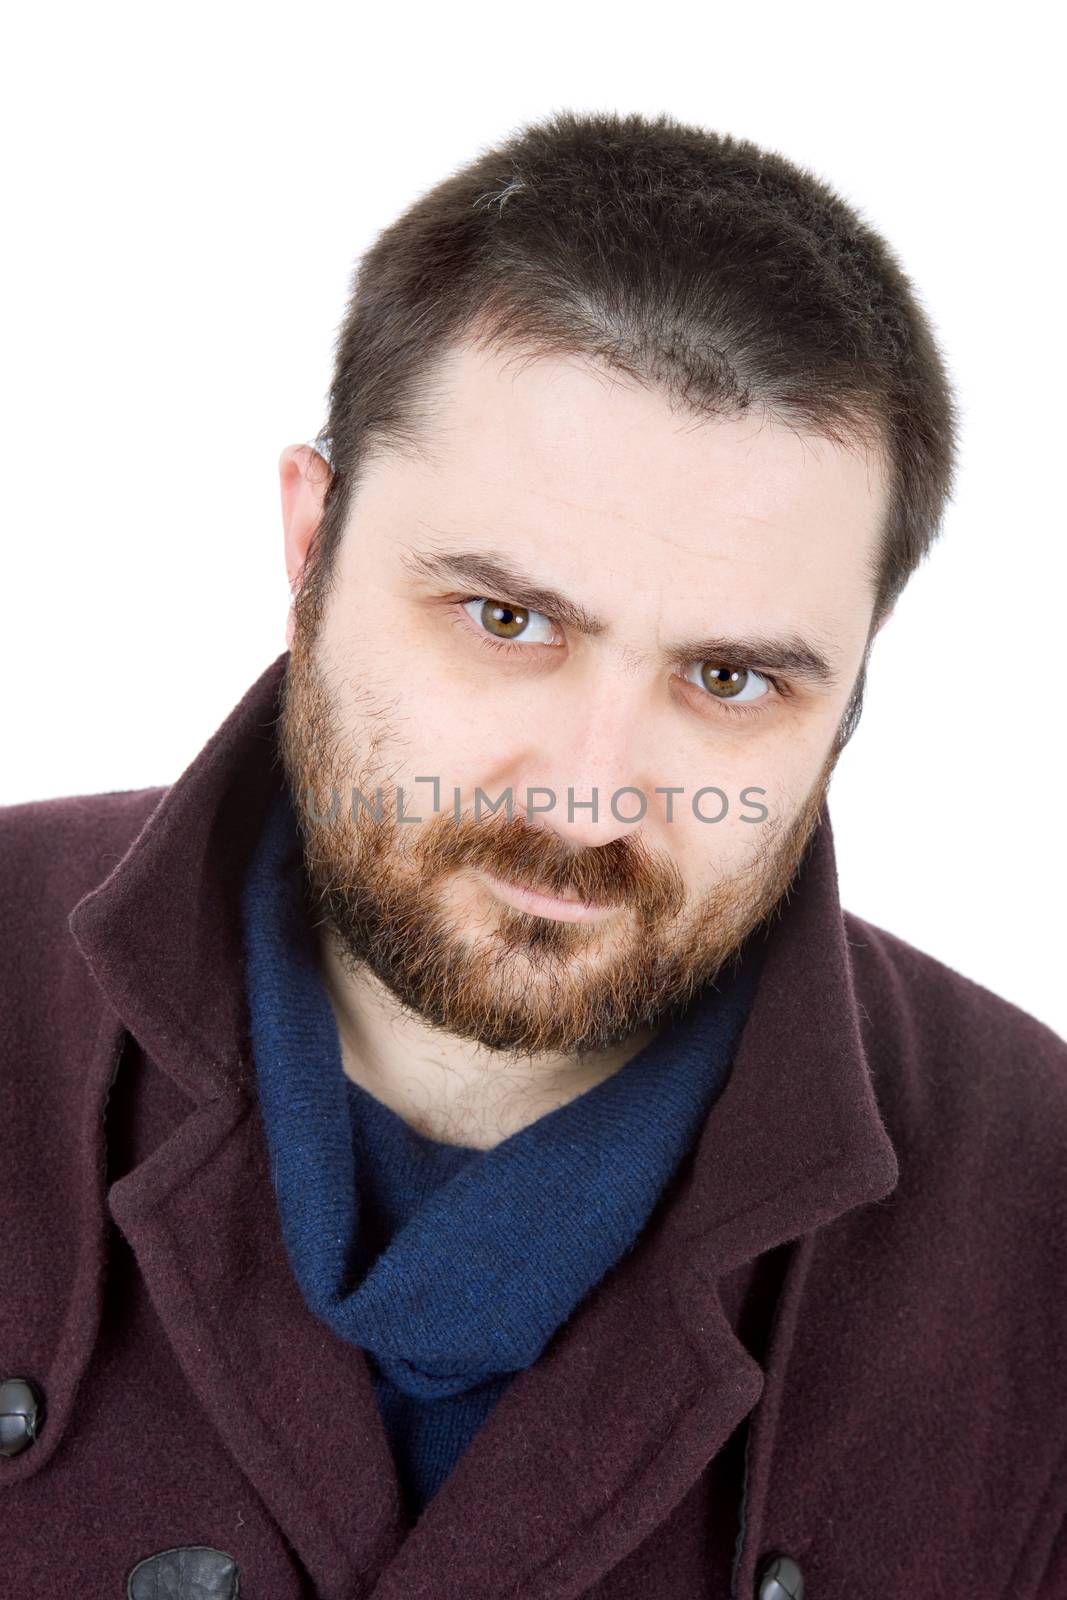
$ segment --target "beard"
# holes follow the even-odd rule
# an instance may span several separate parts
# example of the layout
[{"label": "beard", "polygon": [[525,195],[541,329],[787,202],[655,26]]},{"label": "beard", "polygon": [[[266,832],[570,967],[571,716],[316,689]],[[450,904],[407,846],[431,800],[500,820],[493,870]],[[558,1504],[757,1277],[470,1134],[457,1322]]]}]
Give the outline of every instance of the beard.
[{"label": "beard", "polygon": [[[811,791],[792,816],[752,824],[758,836],[743,867],[691,898],[674,861],[631,834],[599,846],[574,850],[555,830],[528,822],[517,804],[514,816],[443,811],[424,821],[400,823],[381,753],[391,745],[386,716],[368,704],[355,742],[316,659],[314,634],[298,613],[279,707],[279,752],[301,835],[309,920],[332,940],[345,971],[369,970],[399,1004],[424,1022],[496,1052],[524,1058],[547,1053],[577,1057],[614,1048],[681,1013],[697,991],[740,961],[746,942],[787,896],[816,828],[842,741],[838,737]],[[479,871],[510,883],[619,908],[602,922],[565,922],[519,910],[490,897]],[[381,814],[350,802],[354,791],[370,800],[382,788]]]}]

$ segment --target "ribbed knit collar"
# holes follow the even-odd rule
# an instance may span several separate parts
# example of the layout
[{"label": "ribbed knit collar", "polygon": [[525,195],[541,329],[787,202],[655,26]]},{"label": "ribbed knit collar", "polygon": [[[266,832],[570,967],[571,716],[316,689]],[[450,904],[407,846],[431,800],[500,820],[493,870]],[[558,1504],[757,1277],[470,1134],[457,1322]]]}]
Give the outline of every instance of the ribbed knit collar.
[{"label": "ribbed knit collar", "polygon": [[563,1321],[634,1243],[724,1086],[758,979],[763,941],[751,940],[739,968],[699,993],[690,1007],[612,1076],[486,1151],[451,1146],[423,1137],[344,1074],[336,1021],[321,976],[307,909],[301,841],[288,795],[280,786],[270,806],[245,882],[242,901],[248,994],[259,1098],[287,1255],[309,1308],[339,1335],[372,1353],[383,1374],[405,1393],[427,1399],[463,1393],[488,1380],[530,1366]]}]

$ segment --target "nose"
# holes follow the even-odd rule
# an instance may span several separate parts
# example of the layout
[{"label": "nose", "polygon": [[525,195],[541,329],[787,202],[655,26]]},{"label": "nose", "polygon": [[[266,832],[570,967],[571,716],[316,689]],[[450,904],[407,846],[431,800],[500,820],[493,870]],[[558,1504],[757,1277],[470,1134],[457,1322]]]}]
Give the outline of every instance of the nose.
[{"label": "nose", "polygon": [[616,681],[578,699],[572,694],[559,713],[550,713],[542,736],[524,756],[515,786],[515,810],[533,823],[552,829],[573,848],[601,846],[615,839],[645,831],[663,798],[655,794],[655,784],[672,781],[652,777],[650,755],[657,741],[649,738],[651,711],[646,686],[634,685],[630,695]]}]

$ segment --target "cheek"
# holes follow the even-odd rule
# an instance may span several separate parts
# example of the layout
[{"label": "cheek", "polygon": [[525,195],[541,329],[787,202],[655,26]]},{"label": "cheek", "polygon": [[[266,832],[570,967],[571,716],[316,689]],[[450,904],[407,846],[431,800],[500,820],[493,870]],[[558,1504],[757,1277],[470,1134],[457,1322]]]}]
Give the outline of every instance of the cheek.
[{"label": "cheek", "polygon": [[749,755],[715,764],[715,774],[686,784],[684,793],[673,798],[673,822],[662,819],[656,835],[656,844],[670,854],[685,878],[689,894],[700,893],[743,871],[797,815],[817,776],[822,758],[821,750],[813,750],[804,748],[758,752],[754,746]]},{"label": "cheek", "polygon": [[[801,806],[816,780],[829,751],[839,720],[830,706],[811,706],[806,712],[800,708],[790,721],[771,730],[766,739],[754,740],[718,769],[728,774],[729,783],[716,779],[746,815],[765,805],[775,819],[788,820]],[[753,831],[750,825],[743,825],[742,833]]]},{"label": "cheek", "polygon": [[492,799],[509,781],[508,759],[497,725],[483,725],[473,713],[470,697],[436,693],[432,695],[399,694],[394,697],[390,726],[396,731],[396,741],[392,747],[398,782],[406,782],[420,799],[417,811],[428,814],[434,803],[434,779],[438,787],[440,809],[452,811],[457,788],[464,806],[472,807],[477,788]]},{"label": "cheek", "polygon": [[662,845],[671,856],[685,880],[687,896],[691,902],[739,873],[748,863],[764,835],[764,825],[741,822],[741,815],[759,815],[756,803],[743,804],[736,791],[724,783],[718,786],[730,803],[725,815],[722,795],[709,792],[698,794],[699,785],[676,798],[673,824],[665,825],[660,836]]}]

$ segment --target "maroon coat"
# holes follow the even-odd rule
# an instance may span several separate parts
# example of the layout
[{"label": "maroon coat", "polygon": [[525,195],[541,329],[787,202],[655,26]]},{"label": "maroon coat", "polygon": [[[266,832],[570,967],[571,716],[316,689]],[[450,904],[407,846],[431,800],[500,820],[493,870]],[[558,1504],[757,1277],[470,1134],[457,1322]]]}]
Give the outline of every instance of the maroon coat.
[{"label": "maroon coat", "polygon": [[[4,1091],[0,1255],[0,1371],[8,1411],[36,1395],[37,1415],[7,1420],[0,1464],[0,1591],[14,1600],[120,1600],[138,1563],[176,1548],[181,1585],[142,1568],[129,1593],[276,1600],[699,1600],[780,1600],[802,1574],[804,1600],[1067,1600],[1067,1249],[1067,1045],[1034,1018],[840,906],[828,820],[773,931],[759,993],[726,1088],[639,1240],[512,1384],[413,1529],[407,1526],[366,1360],[308,1311],[286,1258],[258,1111],[243,984],[238,891],[275,769],[272,719],[286,655],[271,665],[181,778],[168,788],[25,803],[0,809],[0,1064]],[[213,1587],[191,1582],[197,1561],[216,1564]]]}]

